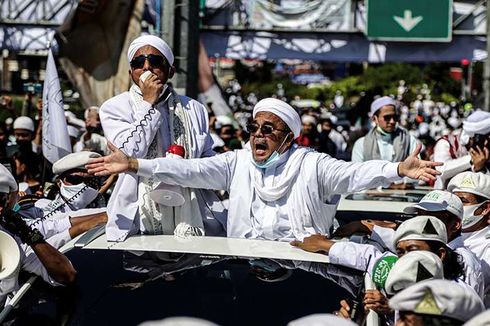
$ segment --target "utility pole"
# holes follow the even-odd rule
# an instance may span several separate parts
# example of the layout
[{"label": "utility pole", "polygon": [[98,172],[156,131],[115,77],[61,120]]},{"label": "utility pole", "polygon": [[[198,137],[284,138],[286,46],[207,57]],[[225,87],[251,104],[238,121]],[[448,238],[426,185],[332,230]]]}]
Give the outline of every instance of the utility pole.
[{"label": "utility pole", "polygon": [[194,0],[161,0],[162,14],[162,37],[169,45],[172,49],[175,57],[176,77],[172,79],[173,86],[181,92],[192,98],[196,98],[198,94],[198,62],[199,40],[199,2]]},{"label": "utility pole", "polygon": [[490,0],[486,0],[486,17],[487,21],[486,28],[486,43],[487,57],[484,64],[483,81],[484,101],[484,105],[483,110],[490,111]]}]

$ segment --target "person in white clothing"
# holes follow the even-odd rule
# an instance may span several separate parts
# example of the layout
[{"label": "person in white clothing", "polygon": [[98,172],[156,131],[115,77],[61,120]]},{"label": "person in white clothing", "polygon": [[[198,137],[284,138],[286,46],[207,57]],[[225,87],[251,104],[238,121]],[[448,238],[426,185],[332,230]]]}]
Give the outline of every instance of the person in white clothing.
[{"label": "person in white clothing", "polygon": [[[7,233],[1,235],[14,237],[17,246],[20,254],[20,269],[27,271],[42,277],[43,280],[52,285],[72,284],[75,280],[76,272],[68,259],[56,249],[50,239],[45,240],[45,238],[36,228],[32,228],[28,226],[16,211],[17,191],[17,185],[12,175],[4,166],[0,164],[0,231]],[[18,285],[18,271],[17,271],[5,279],[0,279],[0,306],[3,304],[8,294],[17,289]],[[2,271],[6,268],[4,260],[0,264]],[[5,246],[0,249],[6,250]],[[6,242],[2,242],[4,246]],[[16,249],[15,247],[9,250]]]},{"label": "person in white clothing", "polygon": [[462,221],[462,231],[461,235],[465,246],[475,254],[481,260],[485,283],[485,294],[484,301],[486,307],[490,307],[490,176],[482,173],[476,173],[467,171],[459,174],[452,178],[448,185],[448,190],[455,194],[462,200],[464,207],[464,213]]},{"label": "person in white clothing", "polygon": [[415,149],[418,142],[413,136],[409,135],[408,131],[398,125],[399,115],[396,101],[388,96],[384,96],[373,101],[370,108],[370,116],[375,125],[366,136],[359,138],[355,143],[352,152],[352,162],[362,162],[375,159],[381,159],[393,162],[400,162],[407,158]]},{"label": "person in white clothing", "polygon": [[89,151],[98,153],[102,155],[106,155],[110,153],[107,147],[107,142],[106,138],[101,135],[102,129],[99,114],[99,108],[96,106],[91,106],[85,110],[84,116],[85,118],[85,130],[78,141],[73,147],[73,152]]},{"label": "person in white clothing", "polygon": [[443,189],[452,177],[459,173],[466,171],[480,172],[488,174],[490,173],[488,168],[490,163],[490,113],[479,110],[471,114],[463,123],[462,132],[458,135],[439,140],[434,149],[434,160],[445,163],[437,169],[443,173],[438,177],[434,186],[437,189]]},{"label": "person in white clothing", "polygon": [[[133,83],[129,91],[120,94],[103,103],[99,112],[104,134],[109,142],[131,157],[151,159],[165,156],[168,149],[173,145],[184,147],[184,159],[214,156],[209,130],[207,111],[203,105],[190,98],[178,95],[166,82],[175,74],[174,56],[169,46],[161,38],[150,35],[144,35],[133,40],[128,49],[128,59],[130,63],[130,76]],[[172,234],[176,232],[182,235],[219,235],[225,233],[226,211],[214,192],[191,188],[180,189],[185,202],[180,206],[163,205],[153,199],[153,190],[165,188],[165,184],[150,175],[137,175],[133,172],[120,174],[108,205],[108,220],[106,232],[108,241],[123,241],[127,236],[138,233],[149,234]]]},{"label": "person in white clothing", "polygon": [[253,120],[247,127],[251,135],[247,148],[217,155],[212,158],[181,160],[166,158],[148,160],[131,157],[116,148],[112,147],[115,152],[109,156],[92,160],[87,167],[90,173],[101,175],[129,171],[140,176],[151,176],[169,184],[191,187],[226,190],[230,193],[227,232],[228,237],[249,238],[257,238],[287,241],[302,238],[319,232],[328,235],[333,225],[337,205],[341,194],[371,187],[375,187],[399,180],[404,176],[424,180],[434,179],[434,175],[438,173],[434,168],[438,163],[418,159],[419,147],[404,162],[398,163],[376,160],[360,163],[346,162],[334,159],[327,155],[294,144],[294,140],[300,135],[301,121],[297,112],[285,102],[272,98],[260,100],[255,106],[253,112]]}]

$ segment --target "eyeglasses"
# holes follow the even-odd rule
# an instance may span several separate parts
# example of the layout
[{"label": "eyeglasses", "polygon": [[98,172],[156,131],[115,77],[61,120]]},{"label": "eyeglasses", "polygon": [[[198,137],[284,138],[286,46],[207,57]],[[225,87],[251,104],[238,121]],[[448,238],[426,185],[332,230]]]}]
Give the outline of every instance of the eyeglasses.
[{"label": "eyeglasses", "polygon": [[132,69],[139,69],[143,68],[144,64],[147,59],[151,67],[162,67],[165,65],[166,61],[164,57],[160,55],[150,54],[146,54],[148,55],[141,55],[134,58],[130,61],[130,65]]},{"label": "eyeglasses", "polygon": [[392,118],[394,121],[398,121],[399,119],[399,115],[395,114],[391,115],[386,115],[382,117],[385,122],[390,122]]},{"label": "eyeglasses", "polygon": [[269,125],[265,125],[259,126],[259,125],[255,123],[251,123],[247,125],[247,131],[251,134],[255,134],[260,128],[260,130],[263,135],[269,135],[273,133],[274,131],[289,132],[289,130],[274,128],[273,126]]}]

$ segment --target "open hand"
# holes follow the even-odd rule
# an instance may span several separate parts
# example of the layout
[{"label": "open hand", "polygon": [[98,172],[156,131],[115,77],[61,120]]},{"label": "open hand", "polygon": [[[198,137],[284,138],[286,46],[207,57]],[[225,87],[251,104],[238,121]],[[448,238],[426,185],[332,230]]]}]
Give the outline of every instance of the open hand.
[{"label": "open hand", "polygon": [[121,173],[129,171],[137,171],[137,160],[133,159],[129,157],[116,147],[112,143],[108,142],[108,147],[112,152],[110,155],[90,160],[86,166],[88,173],[93,174],[97,176],[105,176],[113,174]]},{"label": "open hand", "polygon": [[436,176],[442,174],[434,168],[444,164],[440,162],[427,161],[419,159],[418,156],[423,146],[419,143],[413,153],[409,156],[402,162],[401,161],[398,167],[398,172],[400,177],[407,177],[420,180],[427,182],[431,181],[436,179]]}]

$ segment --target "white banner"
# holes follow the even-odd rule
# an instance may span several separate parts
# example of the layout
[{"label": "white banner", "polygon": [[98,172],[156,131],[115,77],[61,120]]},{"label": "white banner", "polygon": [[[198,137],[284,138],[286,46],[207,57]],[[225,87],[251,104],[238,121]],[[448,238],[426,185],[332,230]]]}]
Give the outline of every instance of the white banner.
[{"label": "white banner", "polygon": [[58,74],[51,49],[50,48],[47,60],[45,78],[43,87],[42,134],[42,149],[44,157],[50,162],[53,163],[72,152],[63,105],[63,101]]}]

